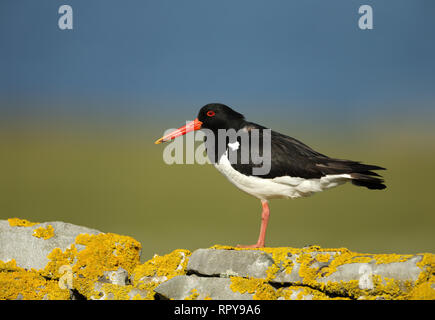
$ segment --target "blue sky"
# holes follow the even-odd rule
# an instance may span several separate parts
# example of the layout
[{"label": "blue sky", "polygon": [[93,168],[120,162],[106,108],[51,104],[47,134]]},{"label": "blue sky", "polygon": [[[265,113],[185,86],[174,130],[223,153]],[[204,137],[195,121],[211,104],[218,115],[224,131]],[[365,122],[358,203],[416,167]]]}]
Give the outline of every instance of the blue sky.
[{"label": "blue sky", "polygon": [[[35,111],[42,105],[50,105],[53,109],[88,110],[110,104],[113,109],[132,113],[144,111],[150,114],[164,114],[170,110],[190,113],[206,103],[217,101],[253,110],[287,110],[291,107],[323,112],[348,113],[362,108],[373,114],[391,112],[396,105],[398,112],[408,112],[411,107],[423,114],[435,104],[435,2],[418,0],[361,1],[345,0],[322,1],[234,0],[211,1],[207,0],[158,1],[68,0],[64,1],[46,0],[2,0],[0,4],[0,107]],[[358,7],[363,4],[372,5],[374,13],[374,30],[361,31],[358,27]],[[63,4],[71,4],[74,14],[74,29],[63,31],[58,28],[58,7]]]}]

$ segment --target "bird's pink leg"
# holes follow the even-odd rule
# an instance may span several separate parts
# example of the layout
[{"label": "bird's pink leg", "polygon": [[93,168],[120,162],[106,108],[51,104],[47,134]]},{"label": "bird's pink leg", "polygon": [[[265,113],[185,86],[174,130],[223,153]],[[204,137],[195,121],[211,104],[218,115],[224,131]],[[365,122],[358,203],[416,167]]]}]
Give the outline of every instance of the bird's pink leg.
[{"label": "bird's pink leg", "polygon": [[255,248],[264,247],[265,245],[265,239],[266,231],[270,214],[269,206],[267,200],[262,200],[262,216],[260,232],[258,240],[256,244],[252,245],[237,245],[237,247],[244,248]]}]

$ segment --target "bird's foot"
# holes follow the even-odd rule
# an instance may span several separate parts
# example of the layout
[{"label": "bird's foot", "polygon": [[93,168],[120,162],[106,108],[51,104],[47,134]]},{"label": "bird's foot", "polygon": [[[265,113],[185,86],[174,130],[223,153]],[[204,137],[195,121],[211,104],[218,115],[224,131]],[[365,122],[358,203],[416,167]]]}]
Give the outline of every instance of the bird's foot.
[{"label": "bird's foot", "polygon": [[239,244],[235,247],[240,248],[264,248],[264,243],[255,243],[257,244],[249,245],[241,245]]}]

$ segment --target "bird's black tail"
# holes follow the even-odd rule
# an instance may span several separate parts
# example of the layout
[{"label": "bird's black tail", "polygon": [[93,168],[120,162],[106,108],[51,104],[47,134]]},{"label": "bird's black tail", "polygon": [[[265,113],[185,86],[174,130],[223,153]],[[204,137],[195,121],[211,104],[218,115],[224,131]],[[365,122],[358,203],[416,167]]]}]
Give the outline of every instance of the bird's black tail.
[{"label": "bird's black tail", "polygon": [[370,170],[385,170],[385,168],[377,166],[372,165],[368,165],[362,164],[357,162],[355,166],[355,170],[350,174],[352,178],[352,184],[359,186],[363,186],[369,189],[377,190],[381,190],[386,188],[384,181],[380,176],[380,175]]},{"label": "bird's black tail", "polygon": [[374,190],[381,190],[386,188],[384,181],[381,176],[373,170],[385,170],[385,168],[379,166],[362,164],[362,163],[355,161],[336,159],[326,159],[323,164],[325,172],[331,174],[337,174],[346,173],[350,175],[352,184],[358,186],[362,186]]},{"label": "bird's black tail", "polygon": [[376,190],[381,190],[386,188],[386,186],[383,179],[375,176],[380,176],[375,173],[370,171],[365,172],[367,173],[353,173],[351,174],[352,180],[352,184],[353,184],[357,186],[363,186],[369,189]]}]

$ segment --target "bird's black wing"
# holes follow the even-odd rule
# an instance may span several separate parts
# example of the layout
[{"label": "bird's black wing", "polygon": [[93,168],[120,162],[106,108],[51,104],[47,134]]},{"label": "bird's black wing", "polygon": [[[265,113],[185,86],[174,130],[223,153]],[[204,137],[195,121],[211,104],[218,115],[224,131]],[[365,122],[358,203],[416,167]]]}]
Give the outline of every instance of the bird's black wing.
[{"label": "bird's black wing", "polygon": [[[385,188],[378,174],[370,170],[384,170],[384,168],[373,165],[367,165],[356,161],[337,159],[331,158],[316,151],[300,141],[294,138],[287,136],[275,131],[271,131],[271,148],[270,159],[263,159],[270,162],[270,171],[266,174],[255,174],[252,169],[255,167],[262,167],[264,163],[256,164],[252,161],[246,164],[240,163],[240,155],[238,155],[238,162],[232,165],[234,169],[246,175],[251,175],[258,176],[262,178],[273,178],[286,176],[303,178],[307,179],[316,178],[320,178],[327,175],[338,174],[350,174],[353,178],[352,182],[356,185],[365,186],[372,189],[381,189]],[[268,128],[252,123],[248,123],[246,127],[250,133],[252,129],[260,129],[260,144],[250,144],[251,151],[256,152],[263,157],[263,137],[261,131]]]}]

